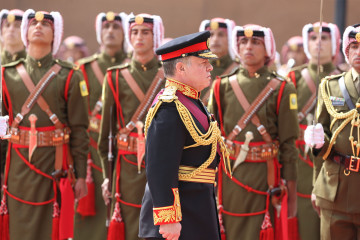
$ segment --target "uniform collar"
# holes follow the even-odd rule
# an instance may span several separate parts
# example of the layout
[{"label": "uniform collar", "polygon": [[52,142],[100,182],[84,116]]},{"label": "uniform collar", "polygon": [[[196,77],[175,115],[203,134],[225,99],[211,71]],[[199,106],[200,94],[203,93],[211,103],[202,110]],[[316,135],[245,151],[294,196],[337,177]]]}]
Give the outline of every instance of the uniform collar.
[{"label": "uniform collar", "polygon": [[[267,73],[268,73],[268,68],[265,64],[264,66],[257,70],[255,74],[255,78],[259,78],[263,75]],[[249,74],[247,69],[242,66],[241,65],[240,72],[242,72],[245,76],[249,77]]]},{"label": "uniform collar", "polygon": [[116,52],[114,56],[111,56],[103,52],[99,55],[99,59],[100,58],[104,60],[104,62],[111,64],[109,65],[114,65],[114,63],[120,63],[126,58],[126,54],[121,50],[121,51]]},{"label": "uniform collar", "polygon": [[[334,64],[331,62],[321,65],[320,66],[320,70],[321,74],[323,72],[328,73],[332,72],[335,68]],[[309,63],[309,68],[316,72],[317,72],[318,65],[317,64],[313,64]]]},{"label": "uniform collar", "polygon": [[184,95],[194,99],[199,99],[200,97],[200,92],[196,90],[192,87],[190,87],[190,86],[180,82],[173,79],[167,78],[165,85],[165,87],[174,86],[178,89],[176,90],[180,92]]},{"label": "uniform collar", "polygon": [[141,64],[141,63],[137,61],[133,58],[132,59],[130,64],[135,68],[139,70],[144,72],[148,71],[153,68],[156,67],[158,67],[159,63],[159,61],[155,55],[154,58],[145,64]]},{"label": "uniform collar", "polygon": [[53,57],[51,52],[49,52],[49,54],[40,59],[35,59],[28,55],[27,54],[26,60],[28,65],[33,67],[34,68],[45,68],[50,67],[53,63]]},{"label": "uniform collar", "polygon": [[210,59],[210,61],[211,65],[215,68],[224,68],[231,64],[233,60],[231,58],[229,54],[226,55],[220,58],[216,59]]},{"label": "uniform collar", "polygon": [[352,78],[353,81],[356,81],[359,77],[359,73],[353,68],[351,68]]}]

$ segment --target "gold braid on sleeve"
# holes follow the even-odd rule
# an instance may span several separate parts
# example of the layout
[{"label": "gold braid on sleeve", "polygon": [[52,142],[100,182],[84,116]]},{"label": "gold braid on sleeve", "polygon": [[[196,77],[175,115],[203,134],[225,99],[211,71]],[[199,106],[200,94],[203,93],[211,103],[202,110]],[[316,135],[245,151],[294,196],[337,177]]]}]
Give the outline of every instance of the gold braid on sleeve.
[{"label": "gold braid on sleeve", "polygon": [[324,101],[324,103],[329,114],[333,117],[333,121],[331,122],[330,129],[331,130],[335,122],[340,119],[344,119],[344,120],[337,129],[336,129],[331,138],[330,141],[328,148],[323,157],[325,161],[329,155],[338,135],[345,127],[345,126],[359,115],[356,108],[349,111],[348,112],[340,113],[334,108],[330,99],[329,79],[325,78],[326,79],[322,81],[320,85],[320,91]]}]

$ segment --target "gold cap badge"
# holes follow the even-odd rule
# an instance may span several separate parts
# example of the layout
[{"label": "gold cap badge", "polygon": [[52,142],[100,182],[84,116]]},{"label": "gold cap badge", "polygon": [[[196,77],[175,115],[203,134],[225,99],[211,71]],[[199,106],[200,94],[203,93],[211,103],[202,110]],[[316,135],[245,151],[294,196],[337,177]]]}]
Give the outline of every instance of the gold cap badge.
[{"label": "gold cap badge", "polygon": [[210,29],[213,30],[217,30],[219,27],[219,23],[214,21],[210,22]]},{"label": "gold cap badge", "polygon": [[313,26],[313,31],[317,33],[319,33],[320,29],[320,26],[315,26],[314,28]]},{"label": "gold cap badge", "polygon": [[253,36],[253,30],[249,28],[245,29],[244,30],[244,35],[249,38]]},{"label": "gold cap badge", "polygon": [[355,38],[357,42],[360,42],[360,32],[356,34],[355,37]]},{"label": "gold cap badge", "polygon": [[7,19],[8,22],[11,23],[15,21],[15,15],[13,14],[8,14]]},{"label": "gold cap badge", "polygon": [[135,17],[135,23],[138,24],[143,24],[144,20],[144,18],[143,17],[138,15],[138,16]]},{"label": "gold cap badge", "polygon": [[298,45],[297,44],[293,44],[289,46],[290,50],[293,51],[297,51],[298,49]]},{"label": "gold cap badge", "polygon": [[41,12],[36,12],[35,17],[36,21],[40,22],[41,21],[44,19],[44,14]]},{"label": "gold cap badge", "polygon": [[115,16],[114,12],[108,11],[110,12],[107,12],[106,16],[106,20],[109,21],[114,21],[115,17]]},{"label": "gold cap badge", "polygon": [[207,43],[207,48],[211,48],[209,47],[210,45],[210,37],[209,39],[208,37],[207,41],[206,45]]}]

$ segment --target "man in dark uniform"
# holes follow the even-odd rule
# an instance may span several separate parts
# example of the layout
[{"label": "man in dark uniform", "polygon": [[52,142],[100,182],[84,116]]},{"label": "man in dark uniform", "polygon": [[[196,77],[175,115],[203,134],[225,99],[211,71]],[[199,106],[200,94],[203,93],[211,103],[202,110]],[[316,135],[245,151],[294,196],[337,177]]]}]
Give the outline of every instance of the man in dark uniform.
[{"label": "man in dark uniform", "polygon": [[89,93],[88,100],[90,122],[89,126],[90,146],[90,152],[88,156],[88,161],[87,182],[89,193],[85,198],[81,199],[77,207],[77,212],[75,216],[75,224],[74,239],[106,239],[106,228],[105,224],[106,218],[106,207],[102,198],[101,185],[105,177],[106,177],[102,171],[102,164],[97,151],[98,149],[97,144],[99,136],[100,127],[102,102],[101,98],[103,81],[107,68],[123,63],[126,58],[126,53],[127,45],[124,40],[124,29],[126,29],[126,19],[127,15],[124,13],[116,14],[113,12],[107,12],[106,14],[102,12],[97,15],[96,22],[96,31],[98,43],[102,46],[102,52],[79,61],[80,68],[83,72],[84,78],[87,84]]},{"label": "man in dark uniform", "polygon": [[[304,50],[309,62],[293,69],[288,75],[295,86],[297,90],[299,111],[298,116],[300,131],[299,137],[296,142],[299,151],[298,164],[298,183],[297,187],[298,193],[298,220],[300,239],[316,240],[320,238],[320,220],[316,212],[312,210],[311,195],[313,187],[313,183],[318,175],[323,162],[320,158],[316,159],[305,145],[303,137],[306,126],[312,124],[314,116],[314,110],[316,103],[316,97],[319,81],[326,76],[340,73],[334,64],[334,59],[338,56],[340,48],[340,34],[338,28],[335,24],[322,22],[322,34],[319,36],[320,23],[308,24],[304,26],[303,30]],[[321,36],[321,48],[320,53],[318,50],[320,38]]]},{"label": "man in dark uniform", "polygon": [[[233,162],[233,176],[219,169],[219,193],[218,197],[220,214],[222,215],[227,240],[248,239],[271,239],[274,235],[272,227],[275,227],[275,239],[281,239],[282,235],[286,235],[287,218],[296,217],[296,161],[297,151],[295,145],[295,140],[298,134],[296,91],[293,85],[288,83],[273,72],[269,71],[267,66],[275,59],[275,44],[271,29],[255,25],[246,25],[242,27],[234,27],[234,34],[237,38],[235,46],[238,50],[242,66],[230,75],[217,79],[214,84],[208,108],[219,120],[222,133],[230,150],[231,158]],[[286,186],[280,179],[285,179],[288,192],[288,209],[282,207],[278,199],[269,193],[275,191],[282,194]],[[278,213],[273,214],[275,207]],[[276,217],[276,224],[274,221],[274,214]]]},{"label": "man in dark uniform", "polygon": [[0,37],[2,50],[1,55],[1,64],[3,65],[11,62],[16,61],[21,58],[25,58],[26,56],[25,46],[21,40],[21,31],[20,27],[22,18],[24,11],[17,9],[10,10],[4,9],[0,11]]},{"label": "man in dark uniform", "polygon": [[[87,194],[85,179],[86,175],[86,162],[89,142],[87,133],[88,123],[88,116],[86,108],[86,101],[87,91],[86,84],[80,71],[74,69],[73,65],[53,58],[60,46],[63,29],[63,23],[62,16],[57,12],[39,12],[29,9],[23,15],[21,36],[28,53],[27,58],[6,65],[2,68],[3,80],[3,112],[9,115],[10,136],[5,169],[4,194],[0,208],[1,226],[2,236],[10,234],[10,239],[15,240],[25,239],[34,240],[62,239],[72,237],[72,230],[74,196],[79,199]],[[71,191],[73,185],[75,194]]]},{"label": "man in dark uniform", "polygon": [[[212,80],[214,80],[217,76],[226,75],[239,65],[239,61],[236,57],[237,55],[235,51],[232,47],[232,43],[233,39],[232,35],[232,31],[235,26],[235,22],[233,20],[221,18],[214,18],[210,20],[203,20],[200,25],[199,29],[200,33],[201,31],[210,30],[211,36],[209,42],[209,46],[212,52],[218,56],[218,58],[209,60],[213,67],[213,69],[211,72]],[[207,105],[209,99],[211,83],[208,88],[207,86],[201,93],[204,104]]]},{"label": "man in dark uniform", "polygon": [[327,77],[322,80],[319,89],[319,97],[316,111],[317,125],[308,126],[305,132],[305,141],[309,146],[313,147],[313,151],[316,156],[321,157],[324,161],[314,186],[313,193],[316,197],[316,204],[320,209],[321,223],[320,234],[322,239],[343,240],[360,239],[360,224],[359,217],[360,209],[358,184],[360,180],[359,169],[360,160],[359,155],[360,149],[359,140],[360,116],[358,110],[360,102],[359,100],[360,88],[359,76],[360,70],[360,24],[347,27],[343,35],[343,52],[346,60],[352,67],[349,71],[341,74]]},{"label": "man in dark uniform", "polygon": [[202,239],[221,240],[214,190],[216,167],[218,162],[217,147],[219,143],[224,154],[225,148],[217,123],[210,115],[200,100],[200,91],[209,85],[211,81],[210,72],[213,68],[208,59],[215,59],[216,55],[211,52],[207,44],[210,35],[209,30],[176,38],[161,47],[155,52],[162,57],[166,79],[166,87],[159,95],[158,99],[148,113],[145,126],[146,142],[146,173],[148,181],[146,187],[140,217],[140,232],[139,236],[148,239],[166,239],[173,240]]},{"label": "man in dark uniform", "polygon": [[[112,226],[116,226],[115,222],[123,222],[125,225],[125,239],[137,239],[141,201],[145,188],[146,178],[142,159],[145,149],[143,142],[143,131],[141,126],[136,130],[135,123],[144,120],[146,112],[154,98],[153,91],[158,88],[163,82],[163,72],[161,68],[161,64],[156,55],[155,50],[162,42],[164,31],[162,20],[159,16],[146,14],[140,14],[136,16],[131,14],[129,17],[129,25],[128,30],[125,34],[129,44],[133,49],[133,54],[130,62],[116,67],[109,68],[105,77],[103,89],[103,103],[99,142],[99,152],[104,166],[103,170],[106,177],[102,186],[105,203],[109,205],[109,198],[111,194],[108,190],[108,179],[109,173],[107,168],[108,158],[108,144],[110,128],[116,136],[117,157],[114,165],[113,184],[112,188],[113,190],[115,208],[112,221],[110,225],[109,234],[113,234]],[[118,216],[122,215],[122,221]]]}]

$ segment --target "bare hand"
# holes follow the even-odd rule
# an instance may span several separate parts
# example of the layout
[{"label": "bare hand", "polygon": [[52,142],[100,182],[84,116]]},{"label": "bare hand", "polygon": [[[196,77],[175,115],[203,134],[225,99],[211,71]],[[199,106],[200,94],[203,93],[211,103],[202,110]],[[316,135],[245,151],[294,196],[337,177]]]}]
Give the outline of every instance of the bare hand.
[{"label": "bare hand", "polygon": [[287,182],[288,194],[288,218],[291,218],[296,217],[297,213],[297,192],[296,181],[289,181]]},{"label": "bare hand", "polygon": [[314,209],[320,218],[320,206],[319,208],[316,204],[316,195],[312,193],[311,196],[311,202]]},{"label": "bare hand", "polygon": [[111,202],[110,201],[111,193],[110,193],[108,189],[109,189],[109,179],[107,178],[105,178],[104,181],[101,186],[102,190],[102,195],[106,206],[107,205]]},{"label": "bare hand", "polygon": [[180,232],[182,227],[180,223],[179,222],[177,223],[173,223],[160,225],[160,228],[159,233],[162,234],[162,237],[168,240],[178,240],[180,235]]},{"label": "bare hand", "polygon": [[84,178],[78,178],[75,184],[74,191],[75,189],[75,199],[79,200],[80,199],[86,196],[88,191],[87,188],[86,182]]}]

